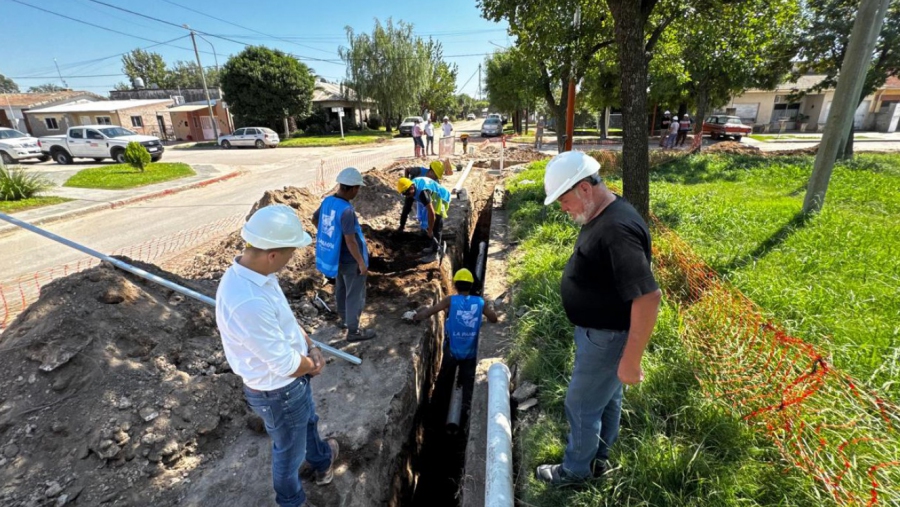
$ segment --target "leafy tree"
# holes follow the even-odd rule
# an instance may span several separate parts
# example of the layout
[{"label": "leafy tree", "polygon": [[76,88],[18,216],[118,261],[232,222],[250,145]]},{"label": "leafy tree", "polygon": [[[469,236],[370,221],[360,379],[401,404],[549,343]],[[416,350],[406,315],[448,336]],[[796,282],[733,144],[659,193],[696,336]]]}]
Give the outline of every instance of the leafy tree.
[{"label": "leafy tree", "polygon": [[137,78],[141,78],[145,86],[149,87],[154,84],[161,88],[166,88],[168,84],[168,73],[165,62],[160,54],[139,49],[135,49],[129,53],[122,56],[123,73],[127,75],[133,85]]},{"label": "leafy tree", "polygon": [[281,51],[259,46],[249,46],[240,53],[230,58],[222,70],[221,87],[235,115],[245,124],[257,124],[277,128],[280,121],[285,115],[302,119],[310,114],[315,80],[313,73],[307,66],[295,58]]},{"label": "leafy tree", "polygon": [[411,111],[417,110],[433,76],[433,52],[434,46],[413,35],[411,25],[400,20],[396,25],[390,18],[383,24],[376,19],[372,34],[356,34],[350,26],[346,27],[349,47],[339,47],[340,58],[347,63],[347,82],[361,94],[376,101],[385,121],[387,132],[392,131],[392,121]]},{"label": "leafy tree", "polygon": [[426,44],[429,57],[429,78],[419,100],[420,110],[434,110],[440,115],[453,113],[455,102],[454,94],[456,86],[456,79],[458,71],[457,65],[443,61],[441,44],[430,41]]},{"label": "leafy tree", "polygon": [[126,162],[134,168],[138,170],[143,173],[146,167],[151,161],[151,156],[146,148],[138,142],[132,141],[127,144],[124,156]]},{"label": "leafy tree", "polygon": [[[536,102],[541,95],[541,77],[536,67],[530,65],[527,59],[517,47],[496,52],[485,60],[485,84],[490,103],[500,110],[517,112],[514,116],[518,118],[518,111],[525,109],[533,109]],[[521,124],[518,120],[513,122],[517,132],[521,132]]]},{"label": "leafy tree", "polygon": [[[198,65],[194,62],[186,61],[177,61],[167,71],[166,88],[202,88],[204,83],[200,74]],[[216,88],[219,84],[219,71],[213,68],[208,68],[203,70],[206,76],[207,85],[211,88]]]},{"label": "leafy tree", "polygon": [[18,86],[12,79],[0,74],[0,93],[19,93],[20,91]]},{"label": "leafy tree", "polygon": [[54,92],[63,91],[66,89],[64,87],[57,85],[53,83],[46,83],[44,84],[30,87],[28,90],[29,93],[47,93]]},{"label": "leafy tree", "polygon": [[[805,4],[805,21],[797,63],[794,74],[795,78],[808,73],[822,74],[826,76],[811,90],[816,91],[835,88],[859,4],[859,0],[808,0]],[[900,0],[892,0],[877,40],[874,54],[860,95],[857,99],[857,105],[862,103],[863,99],[884,84],[889,76],[900,74],[900,9]],[[846,158],[852,156],[852,129],[843,153],[839,153],[839,158]]]}]

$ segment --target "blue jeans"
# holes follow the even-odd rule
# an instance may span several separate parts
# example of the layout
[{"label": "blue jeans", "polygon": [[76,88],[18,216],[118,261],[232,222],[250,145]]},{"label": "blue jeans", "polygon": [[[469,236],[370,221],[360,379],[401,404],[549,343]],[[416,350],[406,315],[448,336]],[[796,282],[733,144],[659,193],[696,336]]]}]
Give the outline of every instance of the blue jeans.
[{"label": "blue jeans", "polygon": [[574,367],[565,402],[565,408],[570,430],[563,461],[563,470],[568,475],[584,478],[591,475],[591,463],[595,458],[604,460],[608,458],[609,449],[618,437],[623,387],[617,373],[628,335],[627,331],[601,330],[575,327],[576,349]]},{"label": "blue jeans", "polygon": [[332,459],[331,450],[327,443],[320,438],[317,427],[318,418],[307,377],[301,377],[284,387],[270,391],[257,391],[244,387],[245,398],[253,412],[263,419],[268,434],[273,441],[272,464],[272,472],[277,504],[281,507],[296,507],[301,505],[307,500],[299,476],[299,469],[305,458],[315,471],[327,471]]}]

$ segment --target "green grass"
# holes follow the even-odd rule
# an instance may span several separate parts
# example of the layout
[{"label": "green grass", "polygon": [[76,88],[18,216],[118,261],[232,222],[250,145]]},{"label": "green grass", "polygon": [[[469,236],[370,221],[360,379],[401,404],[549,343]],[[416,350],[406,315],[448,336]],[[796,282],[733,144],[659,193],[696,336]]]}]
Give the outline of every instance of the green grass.
[{"label": "green grass", "polygon": [[[749,137],[755,140],[765,142],[788,139],[801,140],[806,140],[813,142],[821,140],[821,133],[810,133],[805,135],[783,134],[779,136],[776,134],[751,134]],[[870,136],[855,135],[853,139],[860,139],[864,140],[869,139],[877,139]]]},{"label": "green grass", "polygon": [[611,457],[616,469],[582,489],[555,489],[534,480],[533,469],[541,463],[560,463],[566,442],[567,425],[563,406],[574,355],[572,327],[562,310],[559,289],[560,274],[573,248],[578,230],[557,206],[543,207],[543,162],[537,162],[508,182],[511,235],[520,242],[515,260],[510,263],[511,282],[515,284],[515,305],[529,309],[517,322],[509,360],[518,364],[524,377],[539,384],[540,410],[522,420],[514,437],[523,505],[540,507],[637,506],[810,506],[827,504],[809,478],[785,466],[776,448],[716,403],[705,398],[694,375],[695,367],[680,340],[681,326],[676,306],[664,299],[659,321],[643,361],[645,382],[627,390],[623,406],[622,431]]},{"label": "green grass", "polygon": [[651,174],[651,204],[656,213],[709,264],[793,334],[829,353],[835,365],[897,401],[900,397],[900,348],[900,191],[900,154],[865,154],[835,167],[823,212],[807,220],[799,216],[807,182],[814,162],[813,157],[768,157],[704,155],[679,159]]},{"label": "green grass", "polygon": [[85,169],[80,171],[66,181],[63,186],[84,188],[107,189],[126,189],[192,176],[196,174],[189,165],[182,163],[150,163],[142,173],[126,164],[115,164]]},{"label": "green grass", "polygon": [[282,140],[279,144],[280,147],[318,147],[348,145],[370,144],[385,141],[391,139],[396,132],[388,133],[382,130],[367,130],[365,131],[355,131],[345,132],[343,140],[340,133],[323,135],[303,135],[298,137]]},{"label": "green grass", "polygon": [[0,212],[9,213],[19,212],[40,207],[63,203],[72,200],[66,198],[51,196],[47,196],[45,197],[34,197],[13,201],[8,201],[0,200]]}]

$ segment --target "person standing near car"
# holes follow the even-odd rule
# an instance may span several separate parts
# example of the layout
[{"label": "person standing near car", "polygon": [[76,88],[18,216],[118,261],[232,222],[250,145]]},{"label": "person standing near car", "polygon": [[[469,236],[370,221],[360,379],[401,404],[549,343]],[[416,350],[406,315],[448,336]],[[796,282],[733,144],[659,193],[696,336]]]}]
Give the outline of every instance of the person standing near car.
[{"label": "person standing near car", "polygon": [[434,128],[433,124],[430,119],[425,121],[425,130],[424,128],[427,143],[425,149],[425,154],[436,155],[434,152]]},{"label": "person standing near car", "polygon": [[692,121],[688,113],[685,113],[679,122],[679,127],[677,139],[677,146],[683,146],[686,140],[687,136],[690,131],[692,127]]},{"label": "person standing near car", "polygon": [[624,384],[633,385],[643,381],[641,359],[656,322],[661,294],[651,268],[651,238],[647,225],[631,204],[608,189],[599,174],[600,162],[582,152],[571,151],[558,154],[547,164],[544,180],[546,206],[558,201],[562,210],[581,226],[572,255],[565,266],[560,285],[560,293],[566,317],[575,325],[574,335],[575,349],[574,365],[565,400],[565,410],[570,432],[562,463],[541,465],[536,468],[537,480],[554,485],[574,484],[601,475],[607,468],[609,450],[618,437]]},{"label": "person standing near car", "polygon": [[316,484],[325,485],[332,482],[339,451],[338,443],[332,438],[325,442],[318,434],[318,418],[311,392],[311,379],[323,372],[325,361],[320,351],[300,327],[275,275],[290,261],[296,249],[308,246],[312,241],[293,208],[283,205],[272,205],[258,209],[241,229],[241,236],[246,243],[242,255],[238,256],[222,277],[216,293],[216,320],[226,358],[231,368],[243,381],[244,396],[252,411],[262,419],[272,443],[272,475],[277,504],[282,507],[311,507],[297,472],[305,460],[315,473]]},{"label": "person standing near car", "polygon": [[669,133],[669,129],[671,124],[672,119],[670,111],[666,110],[663,115],[661,122],[661,129],[659,143],[659,147],[665,147],[667,137]]},{"label": "person standing near car", "polygon": [[317,229],[316,246],[316,267],[325,277],[335,279],[335,295],[336,305],[342,328],[347,330],[346,338],[348,342],[355,342],[369,340],[376,337],[375,330],[360,328],[360,319],[365,303],[369,259],[367,245],[351,201],[358,195],[361,186],[365,186],[362,176],[356,168],[348,167],[341,171],[336,178],[338,189],[334,195],[325,198],[320,206],[313,215],[312,220]]},{"label": "person standing near car", "polygon": [[423,157],[425,155],[424,151],[425,149],[424,144],[422,140],[423,130],[420,124],[420,119],[414,119],[414,125],[412,129],[412,133],[415,149],[415,158]]}]

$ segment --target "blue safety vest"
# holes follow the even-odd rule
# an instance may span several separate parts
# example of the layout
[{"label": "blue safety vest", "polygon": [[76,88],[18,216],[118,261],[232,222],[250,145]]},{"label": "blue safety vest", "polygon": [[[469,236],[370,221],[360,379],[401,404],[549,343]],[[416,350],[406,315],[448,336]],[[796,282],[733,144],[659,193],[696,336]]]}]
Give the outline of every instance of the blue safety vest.
[{"label": "blue safety vest", "polygon": [[449,350],[452,356],[459,360],[476,358],[477,354],[478,338],[481,325],[483,308],[485,303],[483,298],[478,296],[471,296],[455,295],[450,297],[450,304],[445,329]]},{"label": "blue safety vest", "polygon": [[[420,177],[412,180],[416,188],[414,198],[416,202],[420,202],[419,198],[422,191],[429,190],[432,195],[432,202],[436,215],[446,218],[449,205],[451,199],[451,195],[450,191],[432,179]],[[426,226],[427,224],[427,208],[424,214]]]},{"label": "blue safety vest", "polygon": [[[428,219],[427,208],[420,203],[421,202],[415,201],[416,211],[416,216],[422,230],[427,230],[428,226]],[[425,178],[429,169],[425,167],[418,167],[419,175],[415,178]]]},{"label": "blue safety vest", "polygon": [[[341,228],[341,222],[340,218],[345,209],[350,208],[352,211],[352,206],[348,201],[331,195],[324,200],[320,209],[316,241],[316,268],[327,277],[334,279],[337,275],[344,232]],[[355,231],[363,258],[367,268],[369,262],[367,246],[360,226],[357,220]]]}]

